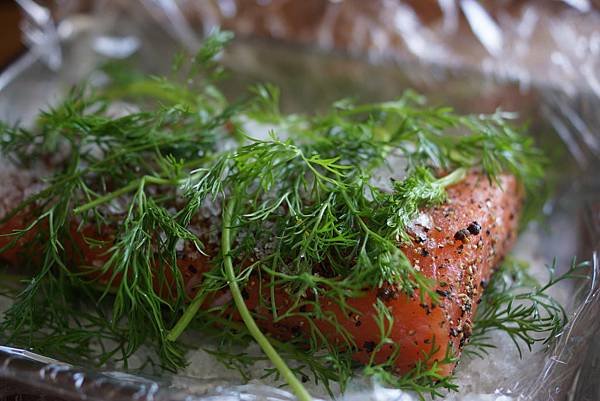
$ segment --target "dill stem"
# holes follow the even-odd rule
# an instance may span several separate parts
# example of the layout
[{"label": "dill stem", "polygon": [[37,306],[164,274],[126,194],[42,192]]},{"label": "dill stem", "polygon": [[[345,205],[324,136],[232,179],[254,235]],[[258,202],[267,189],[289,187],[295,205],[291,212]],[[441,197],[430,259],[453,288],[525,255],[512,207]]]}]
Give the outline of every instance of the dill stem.
[{"label": "dill stem", "polygon": [[176,185],[180,182],[152,176],[145,176],[137,180],[131,182],[125,186],[103,196],[97,198],[90,202],[78,207],[73,210],[73,214],[79,214],[87,211],[97,206],[110,201],[118,197],[134,190],[147,183],[151,184],[166,185]]},{"label": "dill stem", "polygon": [[221,243],[221,247],[225,272],[234,302],[249,332],[275,366],[281,375],[290,386],[297,397],[299,401],[312,401],[313,399],[302,384],[290,369],[257,325],[247,307],[240,291],[233,267],[231,253],[231,228],[233,211],[235,207],[235,197],[227,202],[223,215]]},{"label": "dill stem", "polygon": [[447,175],[436,180],[435,183],[443,188],[445,188],[449,186],[457,183],[461,181],[465,178],[467,172],[467,168],[458,168],[451,173]]},{"label": "dill stem", "polygon": [[192,320],[197,313],[200,307],[206,298],[207,292],[205,291],[199,291],[196,295],[193,300],[188,306],[183,314],[172,329],[168,332],[166,339],[169,341],[173,342],[177,340],[189,325]]},{"label": "dill stem", "polygon": [[[360,105],[357,105],[350,109],[337,111],[342,116],[353,116],[359,114],[367,113],[371,112],[380,111],[394,110],[399,107],[393,103],[395,102],[384,102],[382,103],[368,103]],[[409,115],[409,109],[406,108],[402,111]]]},{"label": "dill stem", "polygon": [[194,106],[194,96],[187,90],[183,88],[179,88],[175,91],[173,87],[167,88],[158,81],[154,80],[152,81],[144,80],[140,82],[132,82],[126,85],[119,87],[113,87],[105,90],[101,93],[108,98],[115,99],[126,97],[145,97],[164,100],[174,104],[184,104],[185,106],[192,107]]}]

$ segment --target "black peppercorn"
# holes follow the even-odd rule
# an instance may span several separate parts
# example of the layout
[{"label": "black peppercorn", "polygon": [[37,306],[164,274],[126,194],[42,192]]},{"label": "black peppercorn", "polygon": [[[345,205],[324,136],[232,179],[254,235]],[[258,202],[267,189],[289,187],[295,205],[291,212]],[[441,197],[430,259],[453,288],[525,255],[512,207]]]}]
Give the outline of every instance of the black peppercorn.
[{"label": "black peppercorn", "polygon": [[395,290],[393,288],[387,287],[382,287],[378,289],[377,293],[377,297],[383,301],[389,301],[396,298],[397,295]]},{"label": "black peppercorn", "polygon": [[465,229],[461,229],[455,233],[454,238],[455,240],[464,241],[466,240],[469,234],[469,231]]},{"label": "black peppercorn", "polygon": [[471,235],[478,235],[481,231],[481,227],[478,223],[474,221],[468,225],[467,229]]},{"label": "black peppercorn", "polygon": [[375,342],[371,341],[365,341],[363,345],[363,349],[368,352],[373,352],[373,349],[374,351],[376,345]]}]

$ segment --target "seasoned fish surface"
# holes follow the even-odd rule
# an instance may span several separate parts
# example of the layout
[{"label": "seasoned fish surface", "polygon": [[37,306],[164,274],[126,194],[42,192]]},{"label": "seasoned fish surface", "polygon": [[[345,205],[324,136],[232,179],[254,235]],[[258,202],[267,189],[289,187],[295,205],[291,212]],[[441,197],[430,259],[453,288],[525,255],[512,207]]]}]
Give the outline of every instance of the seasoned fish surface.
[{"label": "seasoned fish surface", "polygon": [[[430,364],[443,360],[448,351],[456,357],[470,335],[475,311],[488,279],[515,239],[522,196],[520,187],[515,178],[507,175],[500,176],[496,184],[480,173],[472,172],[461,182],[447,189],[448,200],[442,205],[424,210],[409,229],[413,242],[401,247],[414,267],[434,282],[438,300],[434,303],[427,295],[423,298],[417,293],[410,297],[389,285],[378,288],[365,289],[364,295],[348,300],[348,305],[354,309],[354,313],[343,312],[336,303],[325,298],[320,301],[325,312],[334,314],[355,347],[354,359],[361,363],[368,363],[373,354],[375,362],[384,363],[393,351],[398,353],[394,363],[399,373],[408,371],[420,360]],[[271,294],[257,276],[252,276],[243,291],[248,307],[259,317],[258,322],[262,329],[281,339],[310,336],[311,322],[333,343],[345,344],[338,329],[326,321],[307,322],[306,318],[298,315],[274,321],[271,309],[265,306],[271,303]],[[91,247],[84,237],[110,241],[113,230],[109,226],[99,232],[94,228],[73,226],[71,232],[78,250],[72,251],[74,264],[90,267],[99,266],[108,259],[107,248]],[[178,265],[182,273],[186,290],[191,298],[202,281],[203,275],[209,268],[210,258],[201,254],[193,247],[187,246],[179,254]],[[4,215],[22,201],[28,193],[22,184],[35,185],[29,176],[23,175],[21,184],[17,173],[11,175],[12,184],[4,184],[1,210]],[[378,300],[387,306],[393,319],[390,338],[394,343],[378,347],[381,341],[379,327],[376,321]],[[25,245],[36,235],[32,230],[14,246],[0,254],[0,259],[13,264],[31,256],[30,250],[24,253]],[[35,211],[27,210],[17,214],[0,226],[0,234],[8,234],[27,225]],[[277,289],[272,293],[279,316],[288,311],[294,300],[282,289]],[[231,301],[226,290],[207,300],[204,307]],[[439,365],[439,374],[449,375],[454,367],[453,363]],[[0,236],[0,248],[5,246],[12,240],[10,236]],[[98,280],[107,281],[109,275],[96,273]],[[167,277],[166,283],[173,283],[172,278]],[[156,289],[168,294],[166,288]]]}]

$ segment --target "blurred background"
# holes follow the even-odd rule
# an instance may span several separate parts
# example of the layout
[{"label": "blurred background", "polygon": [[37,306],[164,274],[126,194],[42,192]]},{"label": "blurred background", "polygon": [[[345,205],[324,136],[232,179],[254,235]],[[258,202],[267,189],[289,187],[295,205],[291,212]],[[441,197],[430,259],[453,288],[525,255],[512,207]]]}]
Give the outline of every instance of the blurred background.
[{"label": "blurred background", "polygon": [[[0,5],[0,65],[5,66],[23,50],[23,44],[42,55],[54,39],[64,40],[69,33],[68,27],[58,29],[66,17],[83,12],[97,14],[114,13],[116,9],[137,11],[129,17],[137,20],[149,17],[158,21],[163,32],[189,48],[197,47],[198,37],[218,25],[244,36],[268,38],[330,51],[337,50],[373,59],[383,58],[402,59],[412,58],[443,65],[473,68],[500,76],[527,82],[534,80],[541,82],[549,81],[566,86],[590,86],[599,93],[600,25],[599,0],[293,0],[95,0],[48,0],[35,2],[31,0],[1,0]],[[39,5],[48,7],[52,19],[40,12]],[[50,60],[48,54],[47,61],[56,67],[57,60]],[[51,38],[53,32],[63,38]],[[25,12],[21,14],[17,2]],[[26,33],[22,37],[19,27]]]},{"label": "blurred background", "polygon": [[0,5],[0,66],[5,67],[10,61],[14,60],[17,56],[24,48],[21,42],[21,37],[19,25],[21,14],[16,1],[12,0],[1,0]]}]

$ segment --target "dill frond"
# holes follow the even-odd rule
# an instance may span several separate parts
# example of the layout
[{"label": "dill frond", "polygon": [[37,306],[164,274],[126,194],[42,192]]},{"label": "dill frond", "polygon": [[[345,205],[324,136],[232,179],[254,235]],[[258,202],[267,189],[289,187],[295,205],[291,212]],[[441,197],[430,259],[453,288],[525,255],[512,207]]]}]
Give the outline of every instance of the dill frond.
[{"label": "dill frond", "polygon": [[509,257],[492,278],[483,296],[474,322],[473,333],[470,342],[464,351],[483,357],[493,345],[489,341],[489,333],[493,331],[500,331],[505,333],[509,336],[522,358],[522,347],[525,346],[529,351],[536,342],[546,344],[554,340],[568,322],[567,314],[563,306],[551,295],[549,290],[565,280],[588,279],[589,262],[578,262],[574,259],[564,273],[556,275],[557,265],[555,260],[548,267],[548,280],[544,283],[540,283],[527,273],[528,264]]}]

